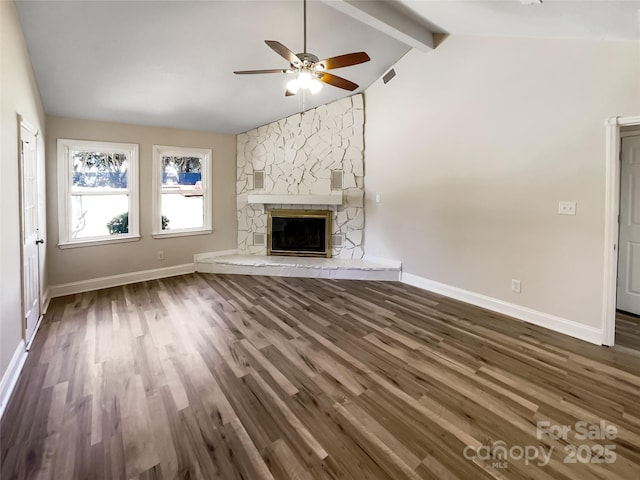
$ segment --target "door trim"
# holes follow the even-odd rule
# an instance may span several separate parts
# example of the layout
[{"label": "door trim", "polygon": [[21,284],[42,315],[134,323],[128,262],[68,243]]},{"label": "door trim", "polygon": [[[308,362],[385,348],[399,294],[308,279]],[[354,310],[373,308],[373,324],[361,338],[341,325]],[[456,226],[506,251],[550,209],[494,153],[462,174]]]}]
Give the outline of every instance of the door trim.
[{"label": "door trim", "polygon": [[[42,278],[38,277],[38,303],[39,307],[38,318],[30,339],[27,338],[27,327],[25,323],[25,316],[24,291],[25,287],[24,268],[24,250],[23,241],[20,241],[20,248],[21,282],[21,316],[23,340],[25,350],[28,351],[36,335],[41,323],[43,314],[43,303]],[[26,121],[21,114],[17,114],[18,131],[19,195],[19,210],[21,238],[23,238],[23,232],[24,228],[23,221],[22,189],[23,185],[22,158],[22,130],[23,128],[33,135],[36,140],[36,156],[38,147],[39,135],[39,130]],[[40,213],[38,213],[38,224],[41,228],[40,221]],[[38,275],[40,276],[41,270],[40,265],[38,265]],[[40,169],[38,175],[41,175]]]},{"label": "door trim", "polygon": [[615,328],[618,256],[618,242],[619,230],[618,219],[620,208],[620,167],[621,127],[640,125],[640,115],[631,117],[612,117],[605,120],[606,130],[606,153],[605,216],[603,306],[603,345],[613,346],[615,341]]}]

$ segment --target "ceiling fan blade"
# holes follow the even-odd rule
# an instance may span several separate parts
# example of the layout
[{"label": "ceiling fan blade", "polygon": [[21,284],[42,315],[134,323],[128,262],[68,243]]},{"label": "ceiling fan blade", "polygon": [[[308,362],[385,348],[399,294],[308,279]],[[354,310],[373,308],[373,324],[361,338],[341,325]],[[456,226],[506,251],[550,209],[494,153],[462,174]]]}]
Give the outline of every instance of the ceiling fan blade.
[{"label": "ceiling fan blade", "polygon": [[327,72],[321,72],[319,75],[319,79],[325,83],[329,84],[336,87],[351,91],[356,90],[359,86],[352,82],[341,77],[331,74]]},{"label": "ceiling fan blade", "polygon": [[239,71],[235,71],[232,73],[237,74],[258,74],[279,73],[287,73],[287,70],[283,69],[267,69],[265,70],[253,70]]},{"label": "ceiling fan blade", "polygon": [[363,52],[356,52],[342,55],[328,58],[320,61],[316,63],[316,65],[320,64],[324,65],[324,69],[328,70],[350,66],[363,63],[370,61],[370,58],[367,53]]},{"label": "ceiling fan blade", "polygon": [[288,61],[292,65],[300,65],[300,60],[295,54],[282,44],[280,42],[271,40],[265,40],[265,43],[277,53]]}]

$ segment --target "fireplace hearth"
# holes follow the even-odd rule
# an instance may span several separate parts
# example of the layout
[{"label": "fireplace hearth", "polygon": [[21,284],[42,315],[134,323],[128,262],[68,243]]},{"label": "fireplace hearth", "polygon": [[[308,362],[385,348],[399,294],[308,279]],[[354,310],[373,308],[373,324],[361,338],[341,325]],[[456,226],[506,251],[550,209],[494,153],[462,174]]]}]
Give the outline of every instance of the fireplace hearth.
[{"label": "fireplace hearth", "polygon": [[267,228],[267,255],[274,255],[299,256],[306,257],[331,257],[331,224],[332,212],[328,210],[293,210],[273,209],[268,211]]}]

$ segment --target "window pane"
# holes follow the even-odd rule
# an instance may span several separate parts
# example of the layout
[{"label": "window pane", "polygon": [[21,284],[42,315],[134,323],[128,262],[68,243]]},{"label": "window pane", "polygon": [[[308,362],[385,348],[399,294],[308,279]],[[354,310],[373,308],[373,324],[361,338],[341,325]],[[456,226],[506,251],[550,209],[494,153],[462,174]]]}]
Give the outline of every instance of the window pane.
[{"label": "window pane", "polygon": [[186,195],[178,191],[174,193],[162,193],[162,230],[172,230],[196,228],[202,228],[204,225],[204,214],[202,193],[199,195]]},{"label": "window pane", "polygon": [[177,156],[162,156],[162,183],[163,189],[172,187],[189,186],[193,188],[201,185],[201,159],[197,157]]},{"label": "window pane", "polygon": [[[78,239],[107,236],[111,234],[108,224],[111,223],[111,228],[115,234],[122,233],[128,233],[128,195],[125,194],[121,195],[72,195],[72,214],[71,218],[72,226],[72,233],[71,238]],[[120,217],[114,222],[115,217]]]},{"label": "window pane", "polygon": [[171,230],[199,228],[204,227],[203,196],[201,177],[202,165],[202,158],[189,156],[175,156],[163,155],[161,159],[162,165],[162,230]]},{"label": "window pane", "polygon": [[127,189],[127,161],[126,154],[118,153],[107,153],[91,151],[72,151],[71,156],[73,171],[73,191],[89,191],[97,189]]}]

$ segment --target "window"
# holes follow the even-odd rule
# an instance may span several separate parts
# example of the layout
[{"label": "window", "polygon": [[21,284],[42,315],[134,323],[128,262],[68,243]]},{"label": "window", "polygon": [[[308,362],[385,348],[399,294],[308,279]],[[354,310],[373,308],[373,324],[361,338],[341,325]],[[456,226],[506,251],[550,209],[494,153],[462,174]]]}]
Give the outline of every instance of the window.
[{"label": "window", "polygon": [[139,239],[138,204],[138,145],[115,143],[58,139],[58,182],[59,244],[60,248],[135,240]]},{"label": "window", "polygon": [[163,146],[153,145],[153,175],[154,183],[153,228],[154,237],[168,237],[212,233],[211,211],[210,173],[211,163],[211,149]]}]

